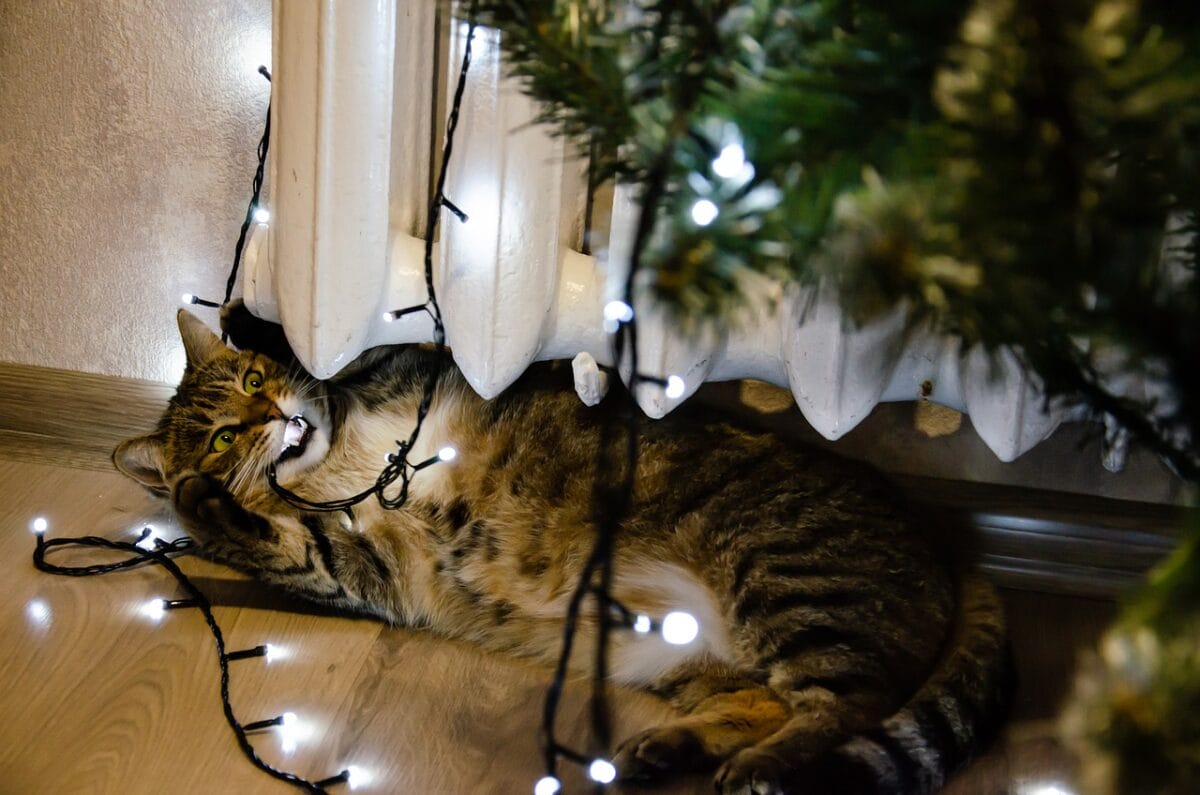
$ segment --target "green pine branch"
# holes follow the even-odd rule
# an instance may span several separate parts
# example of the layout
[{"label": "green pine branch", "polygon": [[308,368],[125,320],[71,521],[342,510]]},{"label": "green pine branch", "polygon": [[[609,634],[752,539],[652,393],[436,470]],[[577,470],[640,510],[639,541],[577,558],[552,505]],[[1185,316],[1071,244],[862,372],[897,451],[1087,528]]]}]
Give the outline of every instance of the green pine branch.
[{"label": "green pine branch", "polygon": [[[1200,203],[1200,14],[1187,4],[1130,0],[939,0],[890,4],[843,0],[641,0],[483,0],[481,20],[500,29],[509,66],[543,107],[542,121],[596,155],[597,175],[645,184],[666,152],[670,155],[640,260],[656,296],[683,319],[732,316],[744,272],[758,271],[805,283],[820,279],[834,285],[852,316],[863,323],[906,300],[915,323],[928,321],[971,344],[1014,347],[1042,378],[1050,395],[1076,400],[1117,418],[1192,481],[1200,479],[1195,442],[1200,436],[1200,293],[1197,238],[1177,235],[1167,268],[1163,266],[1164,232],[1170,224],[1196,225]],[[1115,394],[1099,352],[1115,351],[1130,369],[1171,386],[1172,395],[1135,401]],[[747,166],[729,176],[716,168],[729,146],[742,153]],[[717,213],[700,224],[694,210],[709,201]]]}]

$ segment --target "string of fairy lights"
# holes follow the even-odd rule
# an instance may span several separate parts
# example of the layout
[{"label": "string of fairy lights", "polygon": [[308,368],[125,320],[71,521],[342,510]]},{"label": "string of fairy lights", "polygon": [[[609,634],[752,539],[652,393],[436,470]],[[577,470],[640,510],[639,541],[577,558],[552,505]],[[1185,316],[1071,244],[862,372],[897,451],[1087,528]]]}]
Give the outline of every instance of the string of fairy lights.
[{"label": "string of fairy lights", "polygon": [[[621,300],[610,301],[603,309],[604,330],[610,334],[614,361],[619,371],[627,363],[629,388],[617,396],[622,425],[603,424],[593,502],[596,538],[572,594],[564,617],[560,653],[543,703],[542,738],[545,772],[533,785],[534,795],[554,795],[562,790],[559,767],[561,760],[580,765],[599,790],[616,779],[617,769],[605,755],[611,743],[606,683],[610,631],[616,627],[642,636],[657,631],[668,644],[683,645],[693,642],[701,629],[693,615],[683,611],[668,612],[661,621],[631,611],[612,596],[613,552],[621,521],[630,507],[638,455],[636,390],[640,384],[656,385],[670,398],[681,397],[686,384],[675,374],[662,379],[638,372],[636,317],[633,308],[635,278],[663,190],[669,153],[664,153],[663,164],[646,183]],[[261,771],[306,791],[322,793],[339,783],[355,788],[369,782],[370,772],[352,765],[333,776],[315,781],[275,768],[257,755],[249,735],[278,730],[286,752],[302,721],[292,712],[244,723],[236,717],[229,696],[230,663],[259,657],[268,663],[283,651],[270,643],[228,652],[210,602],[171,558],[192,551],[194,544],[187,536],[168,542],[146,527],[134,544],[92,536],[46,539],[47,521],[39,517],[32,522],[36,540],[33,563],[42,572],[70,576],[93,576],[152,564],[166,569],[187,596],[180,599],[155,599],[143,606],[143,613],[156,621],[178,609],[198,609],[204,617],[217,649],[224,716],[245,756]],[[409,459],[429,412],[446,357],[445,329],[434,286],[433,249],[441,207],[466,224],[470,216],[445,196],[445,185],[470,64],[476,24],[469,11],[462,62],[448,117],[439,172],[426,220],[424,261],[427,301],[384,313],[386,322],[424,311],[432,320],[436,363],[425,383],[414,426],[407,438],[396,441],[397,451],[389,454],[374,484],[349,497],[325,501],[308,500],[280,484],[273,464],[268,470],[269,485],[289,504],[306,511],[346,511],[372,496],[386,509],[399,509],[407,500],[411,478],[420,470],[456,458],[457,449],[445,445],[433,456],[413,463]],[[595,640],[590,707],[590,752],[586,754],[561,742],[556,735],[556,721],[585,602],[590,596],[594,606]],[[189,293],[182,295],[185,303],[218,309],[231,299],[250,223],[268,224],[271,214],[260,202],[270,137],[270,107],[269,103],[250,199],[238,238],[222,304]],[[129,557],[110,563],[79,566],[52,565],[45,557],[54,548],[76,546],[129,553]],[[623,432],[625,466],[609,460],[617,432]],[[619,484],[606,483],[604,473],[615,469],[625,472]],[[259,72],[270,81],[270,71],[260,66]]]},{"label": "string of fairy lights", "polygon": [[680,396],[686,389],[682,379],[673,375],[664,380],[641,374],[638,365],[637,328],[633,297],[642,255],[654,225],[657,209],[666,185],[672,153],[669,145],[662,153],[643,188],[639,213],[621,298],[604,306],[605,329],[611,333],[613,360],[620,371],[622,362],[628,361],[629,389],[620,394],[620,410],[624,419],[625,451],[624,477],[615,489],[606,486],[602,473],[614,471],[614,463],[604,460],[610,453],[614,425],[602,424],[598,473],[593,496],[596,530],[596,541],[572,595],[564,621],[563,646],[545,702],[543,721],[545,775],[535,783],[534,795],[554,795],[562,789],[557,763],[562,759],[586,766],[587,776],[600,788],[616,779],[617,769],[607,758],[599,755],[585,755],[558,742],[555,731],[557,714],[568,671],[568,665],[585,596],[592,596],[595,606],[596,637],[590,705],[592,745],[602,753],[612,745],[606,694],[609,633],[614,626],[644,634],[658,629],[668,643],[682,645],[694,641],[700,629],[695,617],[683,611],[672,611],[658,625],[649,616],[633,614],[611,595],[614,549],[622,518],[627,514],[632,498],[638,458],[638,409],[634,395],[641,382],[662,386],[670,398]]},{"label": "string of fairy lights", "polygon": [[[151,527],[144,528],[135,543],[129,543],[95,536],[47,538],[48,522],[40,516],[31,523],[36,539],[33,561],[36,568],[47,573],[66,576],[96,576],[150,564],[160,566],[168,572],[187,596],[181,599],[152,599],[143,606],[141,612],[151,620],[160,620],[170,611],[192,608],[200,611],[214,640],[220,672],[220,695],[225,719],[236,737],[239,747],[254,766],[276,779],[313,793],[327,793],[330,786],[345,784],[354,789],[366,783],[371,776],[361,768],[351,765],[334,775],[318,781],[312,781],[274,767],[259,756],[248,736],[276,727],[280,729],[285,753],[300,721],[291,711],[271,718],[242,723],[236,716],[230,698],[230,662],[261,657],[268,665],[279,652],[269,643],[241,650],[227,651],[223,633],[213,613],[211,602],[176,564],[171,556],[189,553],[195,545],[190,538],[182,537],[169,542],[155,536]],[[80,547],[130,553],[128,557],[110,563],[79,566],[64,566],[48,562],[47,555],[53,548]]]}]

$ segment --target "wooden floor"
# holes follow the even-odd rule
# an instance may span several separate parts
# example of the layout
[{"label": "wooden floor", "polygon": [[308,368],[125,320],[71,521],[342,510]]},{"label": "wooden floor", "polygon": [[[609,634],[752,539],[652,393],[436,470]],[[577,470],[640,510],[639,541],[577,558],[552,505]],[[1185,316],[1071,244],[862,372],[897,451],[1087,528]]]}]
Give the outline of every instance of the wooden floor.
[{"label": "wooden floor", "polygon": [[[197,610],[170,611],[157,622],[140,612],[150,598],[180,596],[165,572],[152,568],[81,579],[46,575],[33,569],[31,518],[45,516],[50,536],[95,534],[129,540],[147,522],[171,534],[155,503],[116,474],[20,460],[0,452],[0,625],[5,647],[0,660],[0,791],[16,793],[273,793],[291,789],[250,767],[221,716],[215,648]],[[212,564],[184,557],[181,565],[217,604],[216,614],[232,650],[271,642],[288,654],[270,663],[257,659],[231,662],[233,707],[243,723],[294,711],[305,729],[287,751],[278,728],[254,736],[254,746],[266,760],[316,780],[354,764],[372,778],[358,791],[388,793],[529,793],[540,772],[537,731],[547,671],[481,653],[468,646],[364,620],[318,615]],[[1075,649],[1092,641],[1113,610],[1105,602],[1007,591],[1022,683],[1013,723],[1001,744],[951,784],[947,791],[959,795],[1006,792],[1047,795],[1051,784],[1069,792],[1070,764],[1051,738],[1050,721],[1066,688]],[[618,738],[670,714],[665,705],[644,694],[619,690],[614,697]],[[586,721],[586,690],[571,689],[561,719],[569,739],[580,746]],[[709,778],[699,776],[659,792],[712,792]],[[57,562],[95,562],[90,553],[55,557]],[[587,792],[579,777],[566,776],[568,792]]]}]

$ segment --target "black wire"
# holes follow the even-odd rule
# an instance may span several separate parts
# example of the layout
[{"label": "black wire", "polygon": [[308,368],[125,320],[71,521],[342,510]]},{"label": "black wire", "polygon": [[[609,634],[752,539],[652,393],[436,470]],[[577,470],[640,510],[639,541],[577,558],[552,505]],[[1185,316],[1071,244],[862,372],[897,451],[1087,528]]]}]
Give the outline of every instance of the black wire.
[{"label": "black wire", "polygon": [[[638,458],[636,389],[642,381],[662,385],[662,379],[639,375],[636,316],[620,323],[613,337],[613,359],[619,371],[627,348],[630,374],[629,386],[621,398],[626,424],[626,466],[623,480],[614,492],[604,489],[603,473],[612,469],[604,465],[611,440],[609,424],[602,425],[597,480],[594,496],[597,513],[597,533],[592,552],[581,574],[564,618],[562,648],[544,704],[542,736],[547,775],[557,777],[557,760],[561,756],[577,763],[587,758],[557,742],[554,728],[584,595],[592,593],[596,600],[597,632],[590,704],[592,742],[602,748],[608,748],[610,731],[606,692],[607,655],[613,608],[619,616],[618,626],[632,627],[633,618],[628,609],[609,595],[613,566],[612,555],[622,519],[630,507]],[[641,256],[654,225],[657,206],[663,194],[674,149],[669,145],[661,154],[649,178],[644,192],[623,291],[623,301],[632,308],[636,274],[641,264]],[[598,570],[600,583],[594,582]]]},{"label": "black wire", "polygon": [[[564,619],[561,649],[552,679],[547,688],[543,709],[542,740],[547,774],[557,777],[557,757],[563,755],[565,747],[557,741],[554,729],[559,705],[567,674],[567,668],[573,647],[580,610],[583,598],[593,590],[591,581],[601,550],[598,542],[591,553],[569,602]],[[567,756],[573,760],[585,758],[572,750]]]},{"label": "black wire", "polygon": [[[263,131],[257,150],[257,165],[252,184],[252,195],[245,214],[235,246],[234,257],[226,285],[223,304],[227,304],[231,300],[243,254],[248,231],[259,203],[261,191],[264,180],[265,165],[269,147],[271,118],[271,102],[269,99]],[[271,75],[265,66],[260,66],[258,72],[271,82]],[[226,342],[229,336],[223,331],[221,341]]]},{"label": "black wire", "polygon": [[[436,188],[427,213],[424,252],[425,277],[430,315],[434,325],[434,338],[436,349],[435,365],[427,379],[422,399],[417,412],[417,422],[402,452],[412,449],[431,404],[436,384],[441,375],[445,354],[445,329],[440,307],[436,299],[432,262],[434,238],[440,217],[440,208],[446,204],[445,187],[455,134],[458,124],[472,53],[473,38],[476,28],[474,0],[468,10],[469,20],[462,62],[454,96],[447,122],[446,135]],[[386,507],[398,507],[402,503],[390,504],[384,503],[382,490],[379,501]]]},{"label": "black wire", "polygon": [[[400,315],[423,308],[433,321],[436,354],[433,367],[426,379],[414,426],[407,440],[397,441],[398,452],[394,454],[373,485],[352,496],[328,501],[314,501],[300,496],[279,484],[275,464],[268,466],[268,481],[274,491],[288,503],[304,510],[323,512],[344,511],[374,495],[381,506],[387,509],[396,509],[406,504],[411,477],[418,468],[408,461],[407,454],[414,446],[430,409],[437,384],[443,373],[445,354],[445,329],[440,307],[436,299],[433,272],[433,246],[442,207],[446,208],[462,219],[466,216],[445,197],[445,184],[472,55],[472,44],[476,26],[472,2],[460,72],[448,119],[438,178],[428,208],[424,244],[424,268],[428,300],[423,306],[406,308]],[[401,487],[395,496],[388,497],[385,490],[398,481]]]},{"label": "black wire", "polygon": [[[212,612],[211,603],[168,555],[190,552],[193,546],[192,540],[185,537],[169,543],[160,543],[156,549],[146,550],[132,543],[120,542],[96,536],[47,539],[39,532],[33,554],[33,563],[38,570],[51,574],[80,577],[101,575],[146,564],[159,565],[170,573],[202,613],[215,643],[220,671],[220,692],[225,720],[235,735],[241,749],[252,764],[273,777],[311,793],[327,793],[324,788],[306,779],[271,766],[259,756],[247,738],[245,729],[234,714],[229,693],[229,661],[222,632]],[[53,548],[68,546],[98,548],[132,553],[133,557],[107,564],[96,564],[85,566],[62,566],[47,562],[45,554]],[[144,541],[148,536],[148,529],[139,540]]]}]

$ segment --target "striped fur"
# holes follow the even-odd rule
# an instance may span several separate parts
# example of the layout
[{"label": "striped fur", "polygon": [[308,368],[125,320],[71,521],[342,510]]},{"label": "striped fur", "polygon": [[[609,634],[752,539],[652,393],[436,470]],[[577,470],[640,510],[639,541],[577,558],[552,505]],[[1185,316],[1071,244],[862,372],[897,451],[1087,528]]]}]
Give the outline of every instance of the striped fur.
[{"label": "striped fur", "polygon": [[[618,771],[627,779],[651,780],[684,770],[712,767],[722,793],[931,792],[985,744],[1005,711],[1006,655],[1001,609],[993,589],[977,575],[957,576],[881,478],[856,464],[685,410],[663,420],[641,423],[636,491],[615,550],[615,596],[632,611],[654,615],[685,609],[700,619],[702,635],[688,647],[671,646],[658,637],[619,633],[612,639],[613,678],[658,693],[679,709],[679,719],[626,740],[614,753]],[[369,500],[344,513],[304,513],[282,502],[265,484],[265,467],[279,455],[286,418],[301,412],[317,429],[303,455],[278,465],[282,483],[312,501],[341,497],[369,487],[396,439],[407,437],[435,354],[418,346],[371,351],[334,382],[316,383],[297,368],[249,351],[233,352],[185,312],[180,320],[190,366],[157,431],[121,445],[113,456],[118,468],[173,500],[181,522],[212,557],[310,598],[549,663],[559,654],[561,616],[592,542],[596,512],[602,426],[614,423],[604,472],[612,478],[623,467],[621,424],[612,400],[590,410],[574,399],[569,371],[539,365],[496,400],[482,402],[447,361],[412,460],[420,460],[447,442],[459,448],[458,460],[419,472],[403,509],[387,512]],[[289,358],[278,330],[242,313],[230,317],[238,343]],[[232,429],[236,442],[217,452],[210,441],[218,428]],[[262,390],[244,387],[250,370],[263,376]],[[585,635],[594,629],[590,610],[581,623]]]}]

